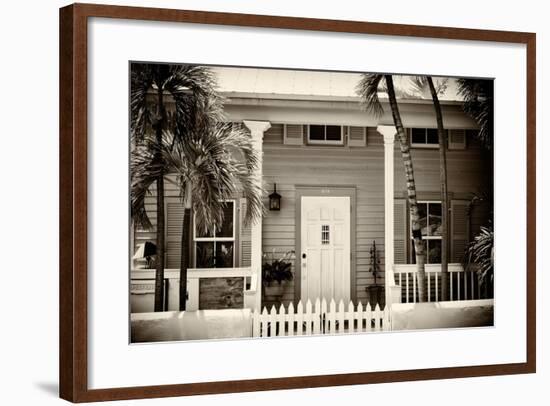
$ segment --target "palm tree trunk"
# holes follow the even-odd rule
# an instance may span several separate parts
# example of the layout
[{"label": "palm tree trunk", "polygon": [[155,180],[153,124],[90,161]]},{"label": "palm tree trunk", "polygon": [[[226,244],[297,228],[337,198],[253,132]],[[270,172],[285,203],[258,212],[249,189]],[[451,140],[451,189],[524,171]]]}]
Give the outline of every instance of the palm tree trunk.
[{"label": "palm tree trunk", "polygon": [[[165,224],[164,201],[164,175],[162,171],[156,181],[157,193],[157,199],[156,203],[157,215],[156,244],[156,264],[155,287],[154,312],[160,312],[164,310],[164,287],[165,247]],[[162,87],[159,82],[157,87],[159,118],[156,124],[156,143],[160,146],[162,142],[162,134],[164,121],[166,115],[164,110],[163,93]],[[158,153],[157,154],[157,159],[162,159]]]},{"label": "palm tree trunk", "polygon": [[418,206],[417,200],[413,166],[409,145],[401,118],[396,98],[392,75],[385,75],[390,105],[400,147],[402,158],[404,165],[407,188],[407,192],[408,200],[416,259],[418,286],[418,301],[423,302],[427,301],[425,271],[425,245],[421,233],[421,226],[419,221]]},{"label": "palm tree trunk", "polygon": [[440,174],[441,210],[442,217],[441,238],[441,300],[445,301],[449,300],[448,293],[449,278],[448,267],[448,246],[449,236],[448,229],[449,220],[447,180],[446,141],[446,133],[444,128],[441,107],[432,78],[428,76],[427,79],[432,97],[435,110],[438,130],[439,152]]},{"label": "palm tree trunk", "polygon": [[190,261],[189,249],[189,245],[191,217],[191,211],[188,193],[184,185],[184,203],[185,207],[182,222],[181,247],[180,248],[180,264],[179,287],[179,311],[186,311],[186,302],[188,297],[187,290],[187,273]]}]

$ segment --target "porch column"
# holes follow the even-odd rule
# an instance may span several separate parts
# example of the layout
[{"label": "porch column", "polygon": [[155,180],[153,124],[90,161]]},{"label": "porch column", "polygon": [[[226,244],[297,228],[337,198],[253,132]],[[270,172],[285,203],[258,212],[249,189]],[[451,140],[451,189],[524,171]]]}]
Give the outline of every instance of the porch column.
[{"label": "porch column", "polygon": [[[260,218],[254,222],[251,227],[251,268],[256,274],[256,285],[255,308],[259,311],[261,311],[262,282],[262,274],[261,270],[262,266],[262,219]],[[259,152],[260,158],[257,170],[255,174],[255,180],[261,188],[263,182],[262,177],[263,172],[262,168],[263,164],[263,138],[264,132],[268,130],[271,126],[270,122],[266,121],[248,121],[246,120],[242,123],[250,130],[253,142],[254,148]]]},{"label": "porch column", "polygon": [[392,296],[391,287],[395,285],[393,270],[394,264],[394,144],[396,129],[394,126],[378,126],[377,131],[383,135],[384,141],[384,195],[385,215],[384,219],[385,227],[385,239],[384,243],[385,251],[385,294],[386,306],[391,305],[392,301]]}]

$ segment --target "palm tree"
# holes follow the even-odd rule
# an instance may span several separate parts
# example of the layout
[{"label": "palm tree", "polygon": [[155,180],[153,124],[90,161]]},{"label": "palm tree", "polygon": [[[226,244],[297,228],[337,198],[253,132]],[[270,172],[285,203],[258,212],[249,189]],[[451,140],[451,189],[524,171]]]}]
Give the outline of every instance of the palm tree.
[{"label": "palm tree", "polygon": [[448,272],[448,255],[449,237],[448,233],[449,227],[449,215],[447,176],[447,162],[446,155],[447,135],[443,123],[443,117],[440,103],[438,95],[444,92],[447,87],[448,79],[444,78],[437,79],[435,85],[433,78],[429,76],[411,76],[412,93],[408,93],[413,97],[430,98],[432,99],[435,111],[438,134],[440,173],[441,225],[441,300],[444,301],[448,300],[449,273]]},{"label": "palm tree", "polygon": [[[181,311],[186,309],[187,288],[188,248],[189,229],[192,209],[197,229],[202,233],[210,233],[223,223],[223,211],[227,200],[232,198],[240,192],[247,201],[247,211],[244,219],[246,225],[260,217],[263,213],[262,194],[262,187],[256,183],[253,175],[259,163],[260,157],[253,147],[251,137],[242,130],[227,123],[219,123],[212,126],[187,133],[186,142],[174,142],[175,134],[166,130],[164,134],[164,141],[161,145],[162,165],[153,164],[157,151],[146,148],[136,150],[133,169],[136,173],[136,179],[155,179],[161,171],[175,175],[180,189],[182,199],[185,204],[182,232],[180,279],[180,292],[179,307]],[[146,181],[138,188],[142,189],[146,187]]]},{"label": "palm tree", "polygon": [[448,301],[448,287],[449,283],[448,262],[448,243],[449,239],[448,230],[448,226],[449,222],[448,217],[448,199],[447,176],[447,170],[446,147],[447,141],[446,132],[443,123],[443,117],[438,95],[438,91],[434,85],[432,78],[426,75],[425,79],[428,85],[435,109],[438,132],[439,153],[440,173],[441,210],[441,234],[442,238],[441,243],[441,301]]},{"label": "palm tree", "polygon": [[400,147],[405,173],[409,210],[411,221],[412,234],[415,251],[418,280],[418,289],[419,301],[423,302],[427,300],[427,296],[425,286],[425,246],[421,231],[421,226],[419,219],[418,207],[412,157],[411,159],[410,148],[402,121],[397,102],[395,90],[392,75],[368,74],[363,74],[361,79],[357,87],[357,92],[363,100],[367,109],[379,117],[383,112],[383,108],[380,102],[378,94],[382,80],[384,80],[394,123],[397,133],[397,137]]},{"label": "palm tree", "polygon": [[[183,142],[188,132],[200,126],[204,126],[218,118],[213,107],[221,105],[215,91],[215,81],[213,75],[208,69],[196,66],[134,63],[131,67],[131,139],[133,151],[138,154],[132,154],[131,168],[137,169],[141,165],[148,165],[155,169],[156,178],[143,178],[143,173],[131,171],[131,216],[135,224],[151,230],[152,226],[144,206],[144,198],[154,182],[156,189],[156,210],[157,214],[156,237],[157,255],[155,281],[155,311],[163,311],[164,299],[163,285],[164,281],[165,251],[164,177],[166,173],[161,152],[166,140],[162,133],[173,126],[174,135],[170,147],[176,142]],[[143,161],[145,147],[153,154],[148,162]],[[169,120],[167,109],[173,107],[173,121]],[[210,107],[205,111],[204,106]],[[221,112],[221,107],[216,110]]]}]

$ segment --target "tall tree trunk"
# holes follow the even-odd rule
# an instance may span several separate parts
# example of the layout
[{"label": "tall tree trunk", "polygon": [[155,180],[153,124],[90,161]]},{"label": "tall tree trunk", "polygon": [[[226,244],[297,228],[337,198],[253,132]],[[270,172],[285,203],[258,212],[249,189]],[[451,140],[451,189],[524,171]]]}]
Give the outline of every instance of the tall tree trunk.
[{"label": "tall tree trunk", "polygon": [[[157,215],[156,244],[156,253],[157,259],[156,264],[155,287],[154,312],[160,312],[164,310],[164,288],[165,248],[165,224],[164,201],[164,175],[162,171],[156,181],[157,193],[157,199],[156,203]],[[160,79],[157,83],[158,109],[159,116],[155,125],[157,146],[163,143],[162,137],[162,133],[166,115],[164,107],[163,92]],[[162,159],[158,151],[156,160]]]},{"label": "tall tree trunk", "polygon": [[440,177],[441,207],[442,221],[441,234],[441,300],[445,301],[449,300],[449,293],[448,289],[449,283],[448,262],[449,232],[448,234],[449,215],[447,181],[447,166],[446,155],[447,141],[446,132],[444,128],[441,107],[435,87],[432,78],[428,76],[427,78],[435,110],[438,131],[439,151]]},{"label": "tall tree trunk", "polygon": [[390,105],[399,143],[405,171],[408,201],[411,221],[413,239],[416,257],[418,288],[418,299],[421,303],[427,301],[425,270],[425,244],[421,234],[421,226],[419,220],[418,207],[413,166],[409,145],[401,118],[396,98],[392,75],[385,75]]},{"label": "tall tree trunk", "polygon": [[[190,229],[191,219],[190,193],[186,190],[184,192],[184,213],[182,223],[181,245],[180,250],[180,264],[179,287],[179,311],[186,311],[186,302],[188,297],[187,292],[187,273],[190,261],[189,249]],[[187,189],[185,186],[184,189]]]}]

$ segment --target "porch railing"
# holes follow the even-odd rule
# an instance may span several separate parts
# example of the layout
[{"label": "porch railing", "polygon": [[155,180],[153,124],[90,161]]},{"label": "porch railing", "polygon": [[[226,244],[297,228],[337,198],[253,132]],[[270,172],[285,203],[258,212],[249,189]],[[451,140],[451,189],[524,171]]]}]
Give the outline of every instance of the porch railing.
[{"label": "porch railing", "polygon": [[287,309],[282,304],[278,309],[273,306],[269,312],[265,306],[261,312],[255,311],[252,315],[252,331],[253,337],[271,337],[353,333],[360,332],[385,331],[390,329],[389,310],[381,310],[378,304],[373,310],[368,302],[364,307],[360,301],[356,307],[351,301],[346,306],[342,300],[338,304],[333,300],[329,303],[325,300],[317,299],[314,304],[309,299],[305,305],[300,301],[296,307],[291,302]]},{"label": "porch railing", "polygon": [[[448,263],[449,281],[449,301],[482,299],[485,298],[478,280],[476,269],[464,269],[461,263]],[[395,264],[393,272],[396,284],[401,286],[401,303],[418,302],[418,284],[417,269],[415,264]],[[427,296],[428,302],[439,301],[441,297],[441,268],[440,264],[425,264]]]},{"label": "porch railing", "polygon": [[[240,268],[189,268],[187,272],[187,282],[188,298],[186,304],[186,309],[190,311],[199,309],[200,280],[207,278],[243,278],[243,284],[244,288],[243,295],[243,307],[253,309],[255,306],[256,295],[261,293],[258,287],[258,277],[257,272],[254,272],[251,267],[242,267]],[[131,271],[131,286],[133,295],[150,294],[154,294],[154,289],[155,269],[135,269]],[[178,306],[179,300],[179,279],[180,273],[179,269],[165,269],[165,281],[166,287],[165,291],[166,303],[165,310],[179,310]],[[135,289],[134,287],[140,286],[141,290]],[[148,284],[150,285],[147,290],[144,286]],[[153,298],[150,298],[152,308]]]}]

